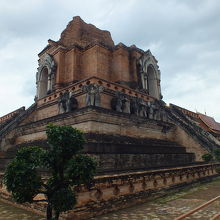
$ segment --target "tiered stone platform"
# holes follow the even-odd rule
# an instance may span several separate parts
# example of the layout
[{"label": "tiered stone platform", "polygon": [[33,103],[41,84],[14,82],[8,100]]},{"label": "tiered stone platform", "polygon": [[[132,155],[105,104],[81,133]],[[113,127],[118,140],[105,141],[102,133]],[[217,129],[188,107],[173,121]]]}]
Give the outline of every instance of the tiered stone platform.
[{"label": "tiered stone platform", "polygon": [[96,157],[96,158],[99,163],[99,167],[98,171],[101,173],[134,170],[139,170],[160,167],[167,167],[184,165],[193,163],[195,158],[194,153],[187,153],[185,147],[181,146],[174,142],[166,140],[155,139],[149,138],[134,138],[123,136],[118,135],[114,135],[96,134],[90,133],[86,135],[88,143],[85,146],[84,151]]},{"label": "tiered stone platform", "polygon": [[[143,139],[131,138],[124,136],[119,136],[100,134],[88,133],[85,134],[87,141],[84,148],[83,152],[95,157],[98,163],[98,173],[112,173],[124,171],[138,170],[161,167],[168,167],[184,165],[193,163],[195,158],[194,153],[187,153],[185,147],[181,146],[174,142],[165,140],[153,139]],[[4,170],[9,161],[13,159],[17,151],[20,146],[12,148],[5,152],[1,152],[0,157],[0,170]],[[46,141],[38,141],[36,142],[23,144],[22,146],[38,145],[43,147],[47,147]]]},{"label": "tiered stone platform", "polygon": [[6,165],[14,156],[18,148],[25,146],[37,145],[38,146],[47,147],[45,131],[45,126],[49,123],[72,125],[77,128],[84,130],[86,136],[87,142],[84,149],[84,152],[89,154],[97,159],[98,163],[98,173],[111,173],[124,171],[139,170],[160,167],[168,167],[179,166],[193,163],[195,158],[194,154],[186,151],[186,148],[179,144],[173,139],[175,127],[172,123],[148,119],[135,116],[131,116],[128,114],[120,113],[94,106],[90,106],[79,109],[73,112],[62,114],[23,125],[17,127],[13,134],[13,138],[17,137],[14,146],[4,150],[1,154],[0,168],[4,169]]}]

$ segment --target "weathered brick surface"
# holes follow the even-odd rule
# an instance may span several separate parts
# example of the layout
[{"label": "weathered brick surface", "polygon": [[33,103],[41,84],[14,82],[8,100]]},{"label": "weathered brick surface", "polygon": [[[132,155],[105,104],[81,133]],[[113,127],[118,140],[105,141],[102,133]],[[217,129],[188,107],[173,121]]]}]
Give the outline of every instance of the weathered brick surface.
[{"label": "weathered brick surface", "polygon": [[97,28],[94,25],[90,24],[86,24],[79,16],[75,16],[72,21],[70,21],[65,30],[61,33],[61,37],[59,41],[59,43],[61,43],[65,46],[71,46],[75,44],[77,44],[83,47],[85,47],[91,44],[95,43],[99,43],[107,46],[112,47],[114,46],[114,42],[111,38],[110,32],[101,30]]},{"label": "weathered brick surface", "polygon": [[52,55],[57,65],[55,89],[62,88],[69,84],[92,76],[96,76],[109,81],[116,82],[137,82],[137,60],[143,53],[143,51],[133,46],[129,47],[126,46],[121,43],[115,46],[108,31],[101,30],[90,24],[86,24],[80,17],[74,17],[72,21],[67,25],[66,29],[62,33],[59,42],[49,41],[49,47],[40,53],[40,57],[47,53]]},{"label": "weathered brick surface", "polygon": [[[148,120],[135,116],[131,116],[127,114],[119,113],[101,108],[87,107],[71,113],[56,115],[29,123],[27,122],[16,129],[6,137],[7,145],[2,142],[2,150],[6,151],[14,146],[33,145],[38,145],[37,141],[41,141],[46,139],[45,127],[50,122],[59,125],[69,125],[82,130],[87,133],[92,133],[97,135],[97,138],[89,138],[90,142],[95,143],[88,148],[88,152],[96,156],[100,164],[100,168],[102,165],[104,171],[120,170],[143,169],[161,166],[171,166],[184,164],[193,162],[193,158],[191,154],[187,155],[185,152],[189,153],[196,153],[196,161],[201,161],[201,156],[205,151],[192,137],[178,127],[170,123],[170,128],[166,133],[162,132],[164,124],[163,122],[152,120]],[[186,148],[175,148],[179,144]],[[45,110],[48,110],[53,107],[46,106]],[[111,137],[109,142],[105,137],[107,136]],[[43,108],[37,112],[44,112]],[[143,139],[145,139],[144,143],[139,142]],[[152,142],[151,139],[158,140]],[[173,143],[177,143],[174,147]],[[13,143],[8,141],[13,140]],[[140,141],[134,141],[135,139]]]}]

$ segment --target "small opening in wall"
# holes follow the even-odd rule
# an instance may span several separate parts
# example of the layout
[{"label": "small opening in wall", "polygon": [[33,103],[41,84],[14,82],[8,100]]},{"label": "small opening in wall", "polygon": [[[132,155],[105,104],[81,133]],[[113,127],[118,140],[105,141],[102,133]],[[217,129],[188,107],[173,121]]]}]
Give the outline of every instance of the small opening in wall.
[{"label": "small opening in wall", "polygon": [[118,90],[118,87],[115,86],[115,90]]},{"label": "small opening in wall", "polygon": [[58,95],[62,96],[64,94],[62,92]]},{"label": "small opening in wall", "polygon": [[44,99],[44,102],[46,102],[46,99]]},{"label": "small opening in wall", "polygon": [[129,94],[132,94],[132,91],[129,90]]},{"label": "small opening in wall", "polygon": [[120,192],[120,190],[118,186],[115,186],[113,192],[114,195],[118,195]]},{"label": "small opening in wall", "polygon": [[98,82],[101,86],[103,84],[102,81],[99,80]]},{"label": "small opening in wall", "polygon": [[90,81],[87,81],[86,84],[89,85],[90,83]]},{"label": "small opening in wall", "polygon": [[144,98],[143,94],[142,96],[141,94],[141,98]]},{"label": "small opening in wall", "polygon": [[49,100],[51,100],[51,97],[49,97]]},{"label": "small opening in wall", "polygon": [[129,191],[132,192],[134,191],[134,187],[133,183],[130,183],[129,186]]},{"label": "small opening in wall", "polygon": [[55,94],[54,97],[55,98],[58,96]]},{"label": "small opening in wall", "polygon": [[72,87],[72,91],[76,90],[75,89],[75,87]]},{"label": "small opening in wall", "polygon": [[101,190],[99,189],[98,188],[95,194],[95,197],[99,200],[100,200],[103,194]]},{"label": "small opening in wall", "polygon": [[111,85],[109,84],[107,84],[107,87],[111,87]]},{"label": "small opening in wall", "polygon": [[136,92],[135,95],[136,96],[138,97],[138,94]]},{"label": "small opening in wall", "polygon": [[163,180],[163,184],[166,185],[167,183],[167,181],[165,177]]},{"label": "small opening in wall", "polygon": [[82,86],[82,84],[80,84],[79,87],[80,89]]},{"label": "small opening in wall", "polygon": [[125,93],[125,89],[120,90]]}]

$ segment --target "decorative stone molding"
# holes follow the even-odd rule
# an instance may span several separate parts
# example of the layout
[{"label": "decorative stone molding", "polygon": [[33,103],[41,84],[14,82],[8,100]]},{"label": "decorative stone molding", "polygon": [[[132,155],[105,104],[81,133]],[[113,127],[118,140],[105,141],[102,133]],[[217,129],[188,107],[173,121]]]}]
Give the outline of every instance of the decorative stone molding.
[{"label": "decorative stone molding", "polygon": [[112,95],[113,94],[114,96],[116,92],[120,91],[132,97],[140,97],[144,99],[145,100],[150,101],[154,100],[154,99],[146,94],[141,92],[124,86],[119,84],[106,81],[97,77],[91,77],[84,80],[77,82],[74,83],[68,86],[64,89],[59,89],[61,90],[52,93],[41,99],[38,99],[37,102],[38,106],[48,104],[57,100],[61,92],[64,93],[67,89],[69,92],[73,91],[74,93],[74,95],[79,92],[79,93],[83,91],[82,90],[83,86],[88,86],[88,84],[96,84],[100,85],[104,87],[104,91],[107,92]]},{"label": "decorative stone molding", "polygon": [[[97,176],[90,185],[82,185],[76,186],[77,198],[77,204],[75,208],[62,216],[63,217],[68,217],[68,219],[78,216],[81,219],[85,219],[117,210],[136,204],[145,202],[167,193],[167,190],[171,190],[178,187],[186,185],[198,183],[201,181],[209,180],[217,176],[216,169],[220,164],[208,164],[166,169],[147,171],[128,173],[123,173],[115,175],[111,175]],[[5,190],[5,186],[3,184],[3,175],[0,174],[0,193],[3,198],[8,201],[11,201],[11,195]],[[43,205],[39,205],[26,203],[25,206],[30,207],[34,210],[40,210],[45,213],[45,208]]]},{"label": "decorative stone molding", "polygon": [[[142,203],[150,199],[152,195],[154,199],[157,192],[161,191],[165,192],[166,190],[171,188],[190,184],[204,180],[216,175],[215,169],[220,166],[219,162],[218,164],[212,164],[198,165],[183,167],[167,169],[129,173],[125,173],[114,175],[97,176],[92,184],[88,190],[90,197],[85,196],[87,192],[83,185],[79,186],[78,191],[78,204],[72,213],[75,212],[76,213],[81,212],[80,215],[82,219],[86,219],[89,217],[94,216],[98,213],[101,214],[122,208],[128,207],[132,204]],[[87,207],[87,209],[82,211],[81,207]],[[114,206],[115,202],[118,206]],[[104,210],[101,212],[98,210]],[[87,201],[84,199],[87,198]]]}]

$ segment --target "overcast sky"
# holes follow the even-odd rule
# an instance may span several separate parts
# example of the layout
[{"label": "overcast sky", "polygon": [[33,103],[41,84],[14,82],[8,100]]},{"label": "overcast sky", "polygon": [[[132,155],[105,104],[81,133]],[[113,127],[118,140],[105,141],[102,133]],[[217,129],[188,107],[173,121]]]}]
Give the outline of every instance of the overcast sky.
[{"label": "overcast sky", "polygon": [[34,102],[35,90],[35,76],[37,69],[38,54],[47,44],[47,39],[58,40],[61,33],[73,16],[79,15],[85,22],[93,24],[99,28],[110,31],[115,44],[121,42],[128,46],[133,44],[144,50],[150,49],[158,61],[162,78],[162,92],[165,102],[178,105],[193,111],[205,112],[220,122],[220,88],[219,84],[220,80],[220,0],[87,0],[0,0],[0,117],[22,106],[29,106]]}]

